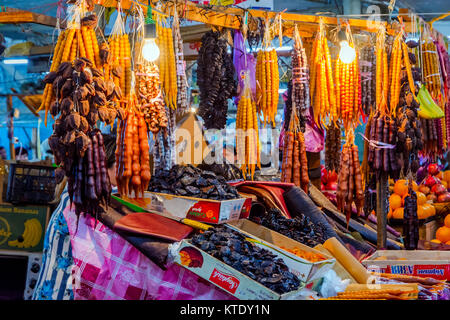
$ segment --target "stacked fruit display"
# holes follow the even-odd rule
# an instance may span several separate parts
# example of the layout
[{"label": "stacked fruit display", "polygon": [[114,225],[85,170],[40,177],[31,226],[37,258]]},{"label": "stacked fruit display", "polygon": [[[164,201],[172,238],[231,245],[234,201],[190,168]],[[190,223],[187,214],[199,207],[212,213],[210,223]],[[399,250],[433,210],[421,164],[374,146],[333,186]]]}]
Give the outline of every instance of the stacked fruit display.
[{"label": "stacked fruit display", "polygon": [[328,170],[322,164],[321,169],[321,189],[324,190],[336,191],[337,187],[337,178],[338,176],[335,170],[332,171]]},{"label": "stacked fruit display", "polygon": [[433,239],[432,242],[439,243],[443,243],[447,245],[450,245],[450,214],[448,214],[444,220],[444,226],[441,227],[437,229],[436,234],[436,239]]},{"label": "stacked fruit display", "polygon": [[418,189],[421,192],[426,196],[427,200],[429,200],[433,203],[441,203],[450,202],[450,194],[447,189],[448,185],[448,178],[450,178],[450,173],[439,171],[439,166],[436,164],[430,164],[427,169],[428,175],[421,183]]},{"label": "stacked fruit display", "polygon": [[[404,205],[405,199],[408,195],[408,181],[406,180],[400,179],[395,182],[392,194],[389,199],[389,205],[390,207],[387,218],[390,219],[403,219],[404,215]],[[417,197],[417,213],[419,220],[428,218],[435,215],[436,213],[435,207],[428,201],[426,195],[421,191],[419,186],[413,181],[413,189],[416,193]]]}]

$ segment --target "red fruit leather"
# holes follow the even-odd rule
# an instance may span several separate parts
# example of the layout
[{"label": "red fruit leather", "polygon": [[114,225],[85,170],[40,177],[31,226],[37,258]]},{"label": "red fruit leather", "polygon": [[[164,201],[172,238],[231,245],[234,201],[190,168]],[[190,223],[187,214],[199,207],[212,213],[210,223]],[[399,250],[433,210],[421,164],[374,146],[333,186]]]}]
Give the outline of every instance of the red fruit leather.
[{"label": "red fruit leather", "polygon": [[286,191],[282,188],[278,187],[269,185],[262,184],[258,186],[268,191],[272,196],[274,200],[278,205],[282,207],[285,212],[287,213],[289,219],[291,218],[290,214],[285,203],[284,199],[283,194]]},{"label": "red fruit leather", "polygon": [[231,183],[229,184],[237,188],[240,186],[249,185],[247,186],[257,187],[261,188],[269,192],[272,196],[273,200],[279,207],[283,208],[284,212],[288,215],[288,218],[291,218],[290,214],[288,210],[283,197],[283,193],[295,185],[292,183],[275,182],[269,181],[240,181],[242,182]]},{"label": "red fruit leather", "polygon": [[183,224],[171,219],[156,214],[145,212],[141,212],[139,213],[134,213],[126,215],[116,221],[113,227],[114,229],[148,236],[160,238],[172,241],[180,241],[188,236],[193,231],[192,227]]}]

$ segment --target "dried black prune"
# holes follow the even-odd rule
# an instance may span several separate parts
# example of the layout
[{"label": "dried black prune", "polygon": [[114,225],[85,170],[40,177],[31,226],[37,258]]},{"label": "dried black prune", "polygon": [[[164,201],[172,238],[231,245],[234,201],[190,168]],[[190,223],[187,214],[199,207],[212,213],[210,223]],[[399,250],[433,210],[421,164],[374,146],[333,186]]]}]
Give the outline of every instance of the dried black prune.
[{"label": "dried black prune", "polygon": [[[237,232],[225,226],[216,226],[200,234],[196,234],[191,240],[192,244],[196,246],[239,271],[274,291],[280,294],[299,289],[300,281],[297,276],[290,272],[283,260],[265,249],[261,248],[246,240],[244,235]],[[228,239],[224,242],[222,239]]]},{"label": "dried black prune", "polygon": [[190,196],[200,198],[209,199],[224,200],[240,198],[239,194],[235,188],[229,185],[223,177],[217,176],[212,172],[204,171],[191,165],[185,166],[175,165],[169,170],[157,170],[151,179],[148,190],[155,192],[165,190],[169,193],[185,196]]},{"label": "dried black prune", "polygon": [[321,223],[315,224],[305,215],[301,214],[292,219],[285,218],[278,209],[272,208],[263,216],[250,216],[250,220],[263,226],[280,233],[292,239],[309,246],[313,247],[324,242],[324,227]]}]

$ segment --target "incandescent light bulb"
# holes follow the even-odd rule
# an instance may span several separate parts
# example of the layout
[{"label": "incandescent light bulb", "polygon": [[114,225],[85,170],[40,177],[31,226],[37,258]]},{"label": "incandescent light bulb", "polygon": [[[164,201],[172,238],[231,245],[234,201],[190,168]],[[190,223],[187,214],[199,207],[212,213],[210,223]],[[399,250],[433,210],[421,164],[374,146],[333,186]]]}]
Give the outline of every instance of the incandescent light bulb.
[{"label": "incandescent light bulb", "polygon": [[143,58],[148,61],[153,62],[157,60],[160,54],[160,51],[156,43],[154,38],[150,38],[152,39],[145,39],[142,51]]},{"label": "incandescent light bulb", "polygon": [[348,64],[353,62],[356,57],[356,52],[354,48],[349,45],[348,41],[344,40],[345,41],[341,41],[340,44],[341,48],[339,53],[339,57],[341,61]]}]

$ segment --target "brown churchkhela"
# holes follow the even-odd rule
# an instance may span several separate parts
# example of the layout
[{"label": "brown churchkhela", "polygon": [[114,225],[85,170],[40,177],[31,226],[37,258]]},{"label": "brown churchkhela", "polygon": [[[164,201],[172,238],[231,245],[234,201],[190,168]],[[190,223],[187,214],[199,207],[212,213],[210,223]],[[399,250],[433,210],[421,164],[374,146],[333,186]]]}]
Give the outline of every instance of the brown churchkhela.
[{"label": "brown churchkhela", "polygon": [[118,186],[118,190],[121,195],[131,197],[133,190],[135,198],[143,197],[144,192],[147,188],[151,177],[149,161],[149,150],[147,128],[143,113],[136,105],[136,99],[133,95],[130,100],[130,105],[124,120],[119,121],[118,130],[116,152],[116,179]]},{"label": "brown churchkhela", "polygon": [[362,214],[364,203],[364,193],[362,181],[362,176],[358,154],[358,147],[353,143],[354,139],[354,135],[353,132],[349,132],[345,135],[348,137],[346,142],[343,147],[338,177],[337,195],[337,205],[338,209],[346,214],[347,224],[348,224],[351,216],[353,203],[355,204],[358,216]]}]

